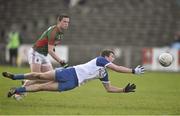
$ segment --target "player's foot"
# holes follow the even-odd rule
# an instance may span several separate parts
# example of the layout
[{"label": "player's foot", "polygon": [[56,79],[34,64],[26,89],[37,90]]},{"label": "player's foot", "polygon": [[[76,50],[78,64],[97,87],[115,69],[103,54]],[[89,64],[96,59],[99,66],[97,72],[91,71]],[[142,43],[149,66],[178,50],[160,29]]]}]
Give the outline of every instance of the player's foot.
[{"label": "player's foot", "polygon": [[8,93],[7,96],[8,98],[12,96],[16,93],[16,88],[11,88]]},{"label": "player's foot", "polygon": [[25,83],[25,80],[22,80],[21,83],[22,87]]},{"label": "player's foot", "polygon": [[14,74],[7,72],[2,72],[2,74],[5,78],[6,77],[10,79],[13,79],[14,75]]},{"label": "player's foot", "polygon": [[15,93],[23,97],[26,97],[27,95],[27,93],[26,92],[22,93]]}]

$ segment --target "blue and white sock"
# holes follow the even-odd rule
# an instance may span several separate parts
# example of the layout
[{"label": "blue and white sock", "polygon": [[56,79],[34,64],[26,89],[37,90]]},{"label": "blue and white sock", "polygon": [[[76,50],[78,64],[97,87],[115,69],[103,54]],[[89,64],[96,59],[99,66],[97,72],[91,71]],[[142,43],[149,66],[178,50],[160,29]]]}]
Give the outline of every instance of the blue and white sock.
[{"label": "blue and white sock", "polygon": [[25,79],[24,76],[24,74],[15,74],[13,78],[15,80],[20,80]]},{"label": "blue and white sock", "polygon": [[21,93],[26,92],[26,88],[24,87],[18,87],[20,88],[16,88],[16,93]]}]

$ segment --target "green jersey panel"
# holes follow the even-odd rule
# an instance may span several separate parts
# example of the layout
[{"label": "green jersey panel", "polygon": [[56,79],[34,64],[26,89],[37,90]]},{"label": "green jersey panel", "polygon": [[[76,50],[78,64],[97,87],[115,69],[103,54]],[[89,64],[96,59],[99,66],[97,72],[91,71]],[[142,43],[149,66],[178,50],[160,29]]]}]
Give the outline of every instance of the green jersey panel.
[{"label": "green jersey panel", "polygon": [[48,45],[54,45],[54,46],[58,44],[60,44],[61,40],[64,38],[64,34],[61,32],[59,32],[59,28],[58,30],[57,26],[52,26],[50,27],[45,31],[43,33],[35,43],[33,46],[33,49],[39,53],[44,55],[47,56],[48,52]]}]

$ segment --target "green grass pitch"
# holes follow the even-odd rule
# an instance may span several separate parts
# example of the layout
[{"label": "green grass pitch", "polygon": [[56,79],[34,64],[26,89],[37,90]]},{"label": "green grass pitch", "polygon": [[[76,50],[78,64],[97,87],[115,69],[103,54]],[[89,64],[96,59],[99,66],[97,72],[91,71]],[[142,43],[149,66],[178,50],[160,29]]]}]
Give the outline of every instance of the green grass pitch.
[{"label": "green grass pitch", "polygon": [[[124,87],[128,83],[135,83],[137,86],[136,92],[132,93],[125,94],[111,93],[107,93],[99,80],[94,80],[80,87],[70,91],[61,93],[57,92],[44,92],[30,93],[21,101],[15,101],[14,99],[6,97],[6,94],[10,87],[20,86],[21,81],[14,81],[4,78],[0,74],[0,115],[54,115],[115,115],[122,115],[127,114],[132,115],[146,115],[144,114],[153,115],[168,115],[175,114],[180,115],[180,73],[156,72],[147,72],[143,75],[140,76],[131,74],[121,74],[114,72],[110,71],[110,80],[112,84],[120,87]],[[8,71],[16,73],[21,73],[30,72],[29,68],[18,68],[6,67],[0,66],[0,73],[3,71]]]}]

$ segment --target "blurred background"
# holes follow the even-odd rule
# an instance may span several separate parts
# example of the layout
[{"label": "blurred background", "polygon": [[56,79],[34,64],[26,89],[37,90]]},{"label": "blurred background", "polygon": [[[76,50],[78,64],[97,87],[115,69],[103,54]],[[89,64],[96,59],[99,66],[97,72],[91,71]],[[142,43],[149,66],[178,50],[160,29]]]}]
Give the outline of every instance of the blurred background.
[{"label": "blurred background", "polygon": [[[0,65],[8,65],[7,51],[8,34],[13,28],[21,34],[21,45],[26,47],[26,46],[34,44],[38,36],[51,25],[55,25],[57,16],[63,13],[67,13],[71,17],[69,29],[65,33],[65,38],[62,42],[62,46],[67,48],[65,53],[66,59],[70,65],[74,65],[86,62],[98,55],[100,51],[106,48],[109,48],[114,50],[117,56],[116,63],[124,66],[133,67],[139,64],[143,64],[149,66],[150,69],[154,69],[152,65],[154,63],[153,52],[157,50],[161,52],[168,51],[175,55],[176,62],[172,67],[176,66],[177,68],[172,70],[180,71],[180,54],[179,50],[171,50],[173,42],[177,42],[175,39],[176,32],[180,31],[180,0],[0,0],[0,48],[1,52],[0,57]],[[19,61],[26,57],[21,57]]]}]

